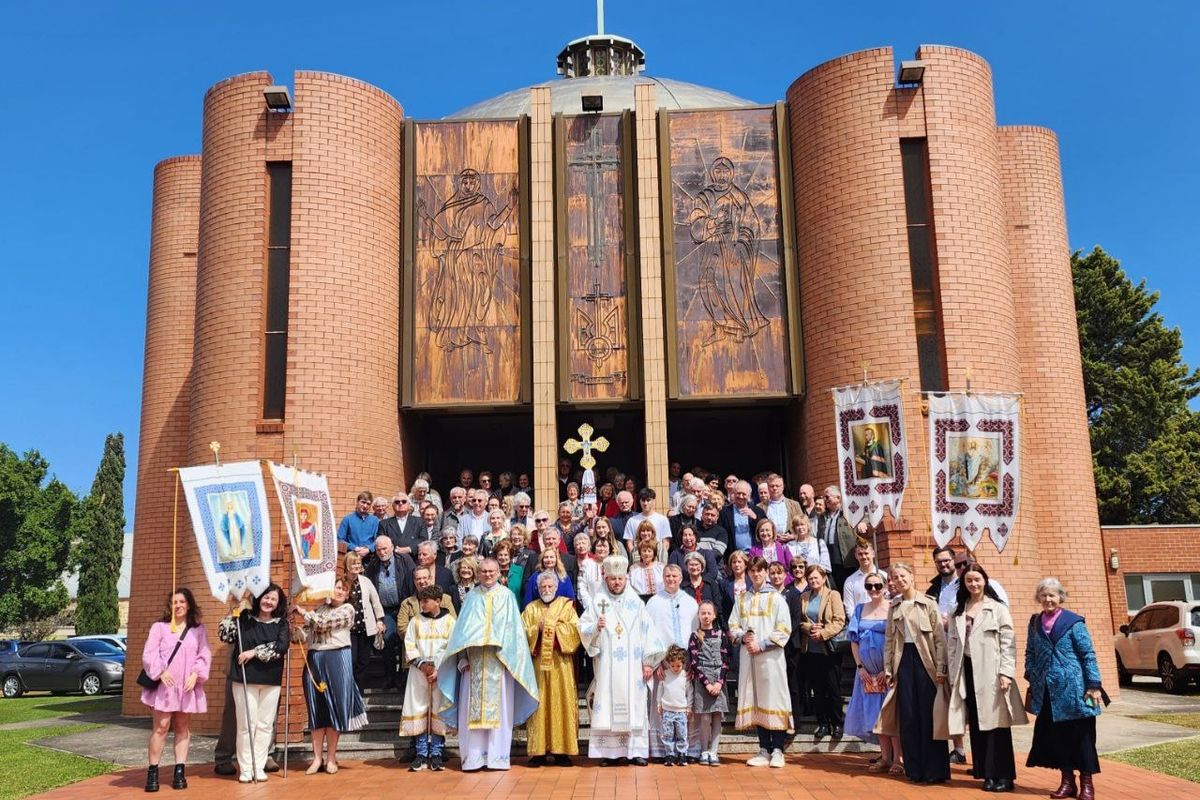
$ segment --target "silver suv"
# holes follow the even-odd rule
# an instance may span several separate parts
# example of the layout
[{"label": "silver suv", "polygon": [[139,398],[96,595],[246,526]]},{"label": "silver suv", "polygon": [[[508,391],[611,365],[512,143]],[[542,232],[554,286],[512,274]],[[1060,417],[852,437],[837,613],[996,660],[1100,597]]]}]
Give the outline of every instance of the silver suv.
[{"label": "silver suv", "polygon": [[1114,638],[1119,681],[1121,685],[1130,685],[1133,675],[1158,675],[1165,691],[1178,694],[1190,680],[1200,679],[1200,650],[1197,646],[1197,640],[1200,636],[1200,602],[1162,601],[1145,606]]}]

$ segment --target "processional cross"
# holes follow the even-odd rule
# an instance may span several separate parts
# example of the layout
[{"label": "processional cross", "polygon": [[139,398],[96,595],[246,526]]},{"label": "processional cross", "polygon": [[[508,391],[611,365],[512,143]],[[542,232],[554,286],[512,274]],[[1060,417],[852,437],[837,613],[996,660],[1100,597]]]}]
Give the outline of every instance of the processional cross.
[{"label": "processional cross", "polygon": [[580,464],[586,471],[594,468],[597,462],[592,454],[592,450],[603,453],[608,449],[610,443],[603,435],[593,440],[591,437],[594,431],[590,424],[584,423],[577,429],[582,441],[570,438],[564,442],[563,449],[571,455],[582,450],[583,454],[580,460]]}]

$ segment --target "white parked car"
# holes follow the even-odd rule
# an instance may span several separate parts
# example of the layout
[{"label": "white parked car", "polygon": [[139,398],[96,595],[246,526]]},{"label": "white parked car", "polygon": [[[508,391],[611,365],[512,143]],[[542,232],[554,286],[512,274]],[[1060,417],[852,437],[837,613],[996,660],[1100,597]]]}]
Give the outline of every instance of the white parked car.
[{"label": "white parked car", "polygon": [[1200,650],[1197,646],[1197,640],[1200,636],[1200,602],[1161,601],[1147,605],[1114,637],[1119,681],[1123,685],[1130,685],[1132,675],[1158,675],[1166,692],[1179,693],[1190,680],[1200,679]]}]

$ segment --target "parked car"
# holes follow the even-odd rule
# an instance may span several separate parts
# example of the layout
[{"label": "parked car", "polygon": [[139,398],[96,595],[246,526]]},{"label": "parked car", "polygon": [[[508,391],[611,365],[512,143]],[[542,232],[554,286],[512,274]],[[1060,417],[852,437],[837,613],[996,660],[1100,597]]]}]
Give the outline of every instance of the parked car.
[{"label": "parked car", "polygon": [[79,692],[89,696],[120,689],[123,685],[125,653],[110,643],[94,640],[75,642],[39,642],[22,646],[16,655],[11,655],[0,661],[0,684],[5,698],[17,698],[26,691]]},{"label": "parked car", "polygon": [[1130,685],[1133,675],[1158,675],[1165,691],[1173,693],[1181,692],[1190,680],[1200,680],[1200,650],[1197,646],[1197,640],[1200,636],[1200,603],[1180,601],[1160,601],[1145,606],[1114,638],[1119,681],[1121,685]]},{"label": "parked car", "polygon": [[100,635],[79,635],[68,637],[67,642],[73,642],[83,640],[98,640],[108,642],[123,651],[127,650],[127,637],[114,634],[104,634]]}]

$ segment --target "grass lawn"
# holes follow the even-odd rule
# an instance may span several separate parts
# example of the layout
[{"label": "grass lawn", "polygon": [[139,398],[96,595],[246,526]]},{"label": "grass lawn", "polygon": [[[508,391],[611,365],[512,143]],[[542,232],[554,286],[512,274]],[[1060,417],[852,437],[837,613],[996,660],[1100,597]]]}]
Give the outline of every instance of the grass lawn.
[{"label": "grass lawn", "polygon": [[99,726],[84,724],[68,724],[68,725],[0,731],[0,800],[15,800],[112,771],[120,767],[110,763],[29,745],[28,741],[80,732]]},{"label": "grass lawn", "polygon": [[[73,723],[65,719],[60,725],[38,726],[0,731],[0,800],[15,800],[112,771],[120,767],[110,763],[31,745],[31,741],[82,732],[99,726],[92,724]],[[93,697],[39,695],[0,700],[0,725],[69,717],[87,713],[117,713],[120,707],[120,696]]]},{"label": "grass lawn", "polygon": [[120,695],[107,695],[94,697],[42,695],[0,700],[0,725],[36,720],[62,717],[85,713],[119,713],[121,701]]},{"label": "grass lawn", "polygon": [[1105,756],[1105,758],[1129,764],[1149,770],[1200,783],[1200,737],[1187,740],[1124,751]]},{"label": "grass lawn", "polygon": [[1138,716],[1138,719],[1181,726],[1200,730],[1200,713],[1157,713]]}]

